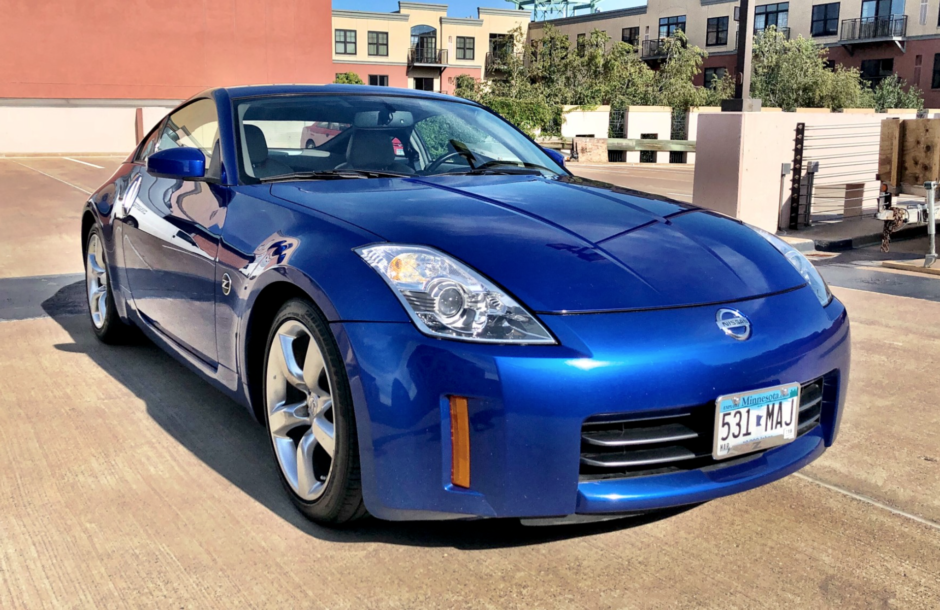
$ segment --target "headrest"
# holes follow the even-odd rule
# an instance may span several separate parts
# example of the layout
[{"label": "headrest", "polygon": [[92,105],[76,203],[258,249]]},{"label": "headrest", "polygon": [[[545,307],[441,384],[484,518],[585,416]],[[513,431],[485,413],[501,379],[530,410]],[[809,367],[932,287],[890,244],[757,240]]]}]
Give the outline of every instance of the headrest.
[{"label": "headrest", "polygon": [[358,129],[351,135],[347,152],[347,163],[354,169],[384,169],[395,163],[395,153],[392,141],[394,134],[386,130],[372,130]]},{"label": "headrest", "polygon": [[268,149],[265,137],[263,132],[258,126],[254,125],[246,124],[244,128],[249,159],[252,165],[257,165],[265,162],[268,157]]}]

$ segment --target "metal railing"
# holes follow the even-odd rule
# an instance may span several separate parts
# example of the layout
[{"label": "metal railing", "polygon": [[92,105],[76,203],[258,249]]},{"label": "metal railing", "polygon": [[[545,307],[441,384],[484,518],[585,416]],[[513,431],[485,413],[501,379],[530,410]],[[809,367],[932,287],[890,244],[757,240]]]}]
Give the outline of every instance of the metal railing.
[{"label": "metal railing", "polygon": [[499,72],[503,72],[507,70],[511,58],[520,59],[524,58],[522,53],[512,53],[508,51],[497,51],[495,52],[487,52],[485,60],[485,68],[487,73]]},{"label": "metal railing", "polygon": [[795,135],[791,185],[789,228],[795,230],[819,222],[835,222],[854,217],[870,216],[877,212],[880,193],[880,183],[875,179],[878,168],[880,137],[880,122],[861,122],[836,125],[808,125],[798,122]]},{"label": "metal railing", "polygon": [[448,62],[448,51],[445,49],[438,49],[434,47],[410,47],[408,55],[408,66],[412,67],[416,65],[446,65]]},{"label": "metal railing", "polygon": [[890,15],[892,16],[871,17],[843,20],[841,26],[840,41],[859,41],[902,38],[906,37],[907,21],[907,15]]},{"label": "metal railing", "polygon": [[641,58],[646,59],[664,57],[667,55],[667,47],[666,43],[667,39],[651,39],[642,41]]}]

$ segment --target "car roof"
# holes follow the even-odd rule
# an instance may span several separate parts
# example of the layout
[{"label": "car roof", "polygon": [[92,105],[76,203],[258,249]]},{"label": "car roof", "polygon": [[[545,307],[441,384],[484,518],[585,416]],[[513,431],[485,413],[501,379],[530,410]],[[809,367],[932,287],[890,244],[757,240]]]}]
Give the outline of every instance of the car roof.
[{"label": "car roof", "polygon": [[466,102],[470,101],[449,95],[411,89],[361,85],[344,85],[330,84],[326,85],[304,84],[268,84],[266,85],[257,85],[226,87],[215,88],[201,94],[203,96],[217,90],[223,90],[232,98],[301,94],[344,94],[391,95]]}]

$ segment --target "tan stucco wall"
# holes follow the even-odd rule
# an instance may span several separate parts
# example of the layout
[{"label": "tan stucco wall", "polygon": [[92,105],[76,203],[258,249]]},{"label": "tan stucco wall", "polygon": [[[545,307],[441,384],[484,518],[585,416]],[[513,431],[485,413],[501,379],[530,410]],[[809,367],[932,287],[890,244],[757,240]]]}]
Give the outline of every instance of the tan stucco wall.
[{"label": "tan stucco wall", "polygon": [[[658,136],[653,139],[666,140],[671,139],[671,108],[663,106],[629,106],[625,108],[624,123],[625,139],[641,139],[642,134],[652,133]],[[625,159],[629,163],[640,163],[640,151],[628,151]],[[656,163],[669,163],[669,152],[657,152],[656,157]]]},{"label": "tan stucco wall", "polygon": [[[332,57],[338,73],[345,64],[365,79],[363,72],[369,65],[396,66],[406,67],[411,43],[411,27],[425,24],[437,30],[438,49],[447,50],[447,66],[441,75],[440,69],[414,68],[408,72],[407,87],[413,87],[415,77],[434,77],[436,91],[453,89],[453,78],[462,73],[481,79],[485,77],[484,70],[490,34],[507,34],[519,26],[525,34],[529,21],[529,12],[502,9],[478,8],[476,17],[449,18],[446,5],[399,2],[399,13],[384,13],[338,10],[333,10],[333,32],[338,29],[357,31],[356,55],[336,54],[334,41],[335,37],[331,38]],[[368,55],[368,31],[388,32],[389,53],[387,57]],[[474,57],[470,59],[457,59],[457,36],[474,38]]]}]

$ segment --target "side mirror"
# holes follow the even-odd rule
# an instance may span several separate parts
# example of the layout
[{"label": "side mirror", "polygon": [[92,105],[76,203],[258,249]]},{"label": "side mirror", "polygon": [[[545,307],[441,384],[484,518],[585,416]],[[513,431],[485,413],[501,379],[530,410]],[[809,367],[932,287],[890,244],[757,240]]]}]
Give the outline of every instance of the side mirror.
[{"label": "side mirror", "polygon": [[561,167],[565,167],[565,159],[564,155],[560,152],[556,150],[544,147],[541,149],[555,162]]},{"label": "side mirror", "polygon": [[158,177],[186,180],[197,180],[205,177],[206,157],[201,150],[194,148],[171,148],[156,152],[147,158],[147,168],[150,173]]}]

